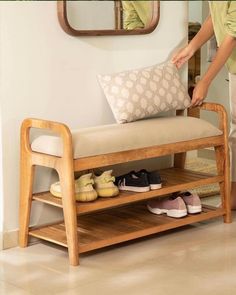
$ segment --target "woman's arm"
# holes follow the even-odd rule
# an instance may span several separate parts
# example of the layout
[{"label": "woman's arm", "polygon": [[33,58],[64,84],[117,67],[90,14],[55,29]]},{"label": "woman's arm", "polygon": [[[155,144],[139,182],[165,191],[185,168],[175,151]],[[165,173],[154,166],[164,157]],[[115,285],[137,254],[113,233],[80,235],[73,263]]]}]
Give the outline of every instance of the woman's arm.
[{"label": "woman's arm", "polygon": [[175,65],[179,68],[187,61],[191,58],[198,49],[212,37],[214,33],[212,20],[210,15],[209,15],[203,24],[200,30],[187,46],[182,49],[176,54],[173,56],[172,61]]},{"label": "woman's arm", "polygon": [[193,93],[192,101],[191,106],[195,106],[200,105],[205,98],[207,94],[209,86],[215,77],[224,65],[231,54],[233,50],[236,46],[236,38],[230,35],[226,35],[222,43],[217,51],[217,53],[213,61],[208,68],[208,69],[196,86]]},{"label": "woman's arm", "polygon": [[214,35],[214,32],[212,20],[211,16],[209,15],[201,27],[201,28],[194,38],[191,41],[189,45],[193,48],[194,52],[195,52],[204,44]]},{"label": "woman's arm", "polygon": [[214,59],[210,65],[208,69],[202,78],[207,84],[210,84],[215,77],[224,65],[230,56],[233,50],[236,46],[236,38],[232,36],[228,35],[225,38],[217,51],[216,55]]}]

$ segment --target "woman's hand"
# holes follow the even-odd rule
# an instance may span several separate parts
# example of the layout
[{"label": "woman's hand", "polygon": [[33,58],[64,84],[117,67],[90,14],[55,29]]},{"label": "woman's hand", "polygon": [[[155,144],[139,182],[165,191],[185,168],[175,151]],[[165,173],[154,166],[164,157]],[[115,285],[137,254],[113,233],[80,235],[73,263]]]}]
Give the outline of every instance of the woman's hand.
[{"label": "woman's hand", "polygon": [[191,45],[190,44],[185,47],[181,49],[175,54],[174,55],[171,60],[173,64],[175,64],[178,69],[182,67],[182,65],[186,62],[193,56],[195,52]]},{"label": "woman's hand", "polygon": [[201,105],[204,99],[206,98],[209,86],[212,82],[215,77],[224,65],[236,47],[236,38],[230,35],[226,35],[224,39],[218,49],[215,57],[213,61],[208,68],[206,72],[202,77],[202,78],[197,84],[193,92],[192,102],[191,105],[192,107],[196,106]]},{"label": "woman's hand", "polygon": [[191,103],[190,107],[193,107],[200,106],[203,102],[206,97],[208,92],[209,84],[203,80],[200,80],[197,84],[194,89]]}]

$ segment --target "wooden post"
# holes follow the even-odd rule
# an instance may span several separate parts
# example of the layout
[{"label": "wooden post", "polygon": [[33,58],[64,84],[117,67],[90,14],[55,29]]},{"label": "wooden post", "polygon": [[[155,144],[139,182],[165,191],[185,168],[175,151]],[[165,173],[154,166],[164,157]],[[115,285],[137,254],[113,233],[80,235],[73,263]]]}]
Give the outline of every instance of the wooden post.
[{"label": "wooden post", "polygon": [[216,161],[218,173],[220,175],[224,175],[224,182],[219,183],[220,189],[221,198],[222,206],[225,209],[226,213],[224,216],[224,222],[227,223],[231,223],[232,221],[231,216],[231,212],[230,191],[230,182],[229,163],[229,159],[228,146],[226,145],[224,146],[215,147]]},{"label": "wooden post", "polygon": [[32,202],[33,179],[34,178],[35,166],[32,166],[29,160],[26,158],[21,157],[20,170],[20,204],[19,225],[19,246],[22,247],[26,247],[28,244],[28,236],[30,217]]},{"label": "wooden post", "polygon": [[72,158],[63,161],[59,174],[61,188],[62,194],[62,199],[64,219],[66,231],[67,242],[70,264],[74,266],[79,265],[79,242],[77,228],[77,214],[76,209],[75,188],[73,168],[73,163]]},{"label": "wooden post", "polygon": [[62,195],[62,199],[64,219],[66,231],[67,242],[70,264],[74,266],[79,265],[79,242],[77,228],[77,219],[76,204],[75,193],[74,170],[74,158],[73,151],[72,136],[70,131],[67,126],[61,126],[59,131],[63,141],[63,154],[60,163],[58,171],[61,187]]},{"label": "wooden post", "polygon": [[30,127],[27,120],[25,120],[21,127],[20,162],[20,195],[19,218],[19,243],[20,247],[26,247],[28,244],[28,236],[30,217],[32,202],[33,181],[35,169],[32,163],[32,159],[30,154],[29,139],[29,133]]},{"label": "wooden post", "polygon": [[[174,154],[174,167],[176,168],[180,168],[184,169],[186,161],[186,157],[187,153],[185,152],[181,153],[178,153]],[[184,116],[185,111],[183,110],[177,110],[176,112],[176,116]]]},{"label": "wooden post", "polygon": [[203,103],[200,109],[204,110],[213,111],[217,112],[219,116],[219,129],[223,132],[224,140],[223,145],[215,146],[216,162],[218,174],[224,176],[224,182],[219,183],[222,203],[222,207],[225,209],[224,222],[227,223],[232,223],[231,211],[230,190],[230,170],[229,157],[228,134],[228,126],[227,113],[224,107],[219,104],[215,104]]}]

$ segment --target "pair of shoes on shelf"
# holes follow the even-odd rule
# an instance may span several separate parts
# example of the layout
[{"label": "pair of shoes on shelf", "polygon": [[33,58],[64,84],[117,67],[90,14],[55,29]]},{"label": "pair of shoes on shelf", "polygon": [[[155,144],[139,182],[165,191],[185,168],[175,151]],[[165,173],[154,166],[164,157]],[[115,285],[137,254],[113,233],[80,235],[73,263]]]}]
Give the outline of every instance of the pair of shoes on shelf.
[{"label": "pair of shoes on shelf", "polygon": [[165,213],[170,217],[179,218],[186,216],[188,213],[191,214],[199,213],[202,211],[202,207],[200,199],[198,195],[193,193],[193,194],[187,191],[179,194],[176,198],[160,199],[150,200],[147,205],[148,210],[153,213],[159,215]]},{"label": "pair of shoes on shelf", "polygon": [[[117,186],[113,184],[115,183],[115,178],[112,174],[112,170],[103,172],[100,176],[97,176],[92,173],[85,174],[81,176],[75,180],[75,192],[76,200],[83,202],[92,201],[100,197],[112,197],[118,195],[119,191]],[[56,182],[51,185],[50,190],[51,194],[56,197],[61,197],[61,189],[60,182]]]},{"label": "pair of shoes on shelf", "polygon": [[150,190],[160,189],[162,186],[161,178],[158,172],[157,171],[151,172],[149,172],[144,169],[141,170],[137,172],[133,171],[132,171],[126,174],[116,177],[116,183],[119,189],[120,190],[125,191],[142,192],[146,192]]}]

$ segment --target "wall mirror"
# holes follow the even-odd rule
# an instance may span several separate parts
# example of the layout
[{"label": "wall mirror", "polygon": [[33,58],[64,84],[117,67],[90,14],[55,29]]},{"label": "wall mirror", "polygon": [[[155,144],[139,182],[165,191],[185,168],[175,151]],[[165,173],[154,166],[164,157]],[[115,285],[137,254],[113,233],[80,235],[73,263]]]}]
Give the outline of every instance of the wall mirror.
[{"label": "wall mirror", "polygon": [[72,1],[64,0],[57,2],[58,16],[59,22],[64,31],[69,34],[75,36],[85,36],[108,35],[120,35],[143,34],[151,33],[156,27],[159,21],[160,9],[159,1],[153,0],[137,1],[122,0],[106,1],[92,0],[84,1],[76,0]]}]

